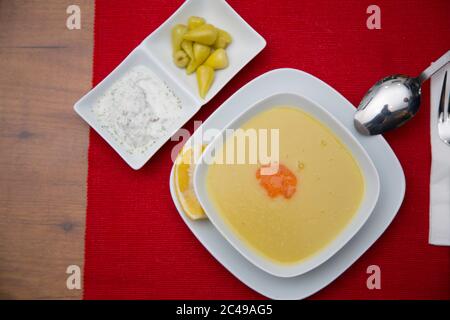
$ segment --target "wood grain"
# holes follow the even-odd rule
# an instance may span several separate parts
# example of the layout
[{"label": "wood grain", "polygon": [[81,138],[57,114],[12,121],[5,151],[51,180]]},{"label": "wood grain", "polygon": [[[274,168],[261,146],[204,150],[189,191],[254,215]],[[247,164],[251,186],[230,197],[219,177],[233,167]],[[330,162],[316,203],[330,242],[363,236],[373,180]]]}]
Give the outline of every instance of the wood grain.
[{"label": "wood grain", "polygon": [[[88,127],[73,111],[73,103],[91,88],[94,0],[62,1],[0,0],[0,193],[0,299],[55,299],[78,298],[82,297],[82,290],[68,290],[66,286],[66,267],[75,264],[83,268],[86,197]],[[81,7],[81,30],[67,30],[66,25],[66,7],[72,3]]]}]

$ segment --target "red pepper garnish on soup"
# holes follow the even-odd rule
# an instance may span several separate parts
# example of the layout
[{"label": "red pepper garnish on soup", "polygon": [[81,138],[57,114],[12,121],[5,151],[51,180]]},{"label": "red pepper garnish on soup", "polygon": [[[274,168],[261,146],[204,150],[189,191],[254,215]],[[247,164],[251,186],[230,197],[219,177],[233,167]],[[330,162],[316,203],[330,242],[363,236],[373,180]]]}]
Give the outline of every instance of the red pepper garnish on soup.
[{"label": "red pepper garnish on soup", "polygon": [[282,164],[280,164],[277,172],[271,175],[265,175],[261,174],[261,170],[264,166],[259,168],[256,172],[256,177],[259,181],[260,185],[266,190],[268,195],[272,198],[274,198],[280,195],[287,199],[291,198],[296,191],[297,179],[293,172],[286,167]]}]

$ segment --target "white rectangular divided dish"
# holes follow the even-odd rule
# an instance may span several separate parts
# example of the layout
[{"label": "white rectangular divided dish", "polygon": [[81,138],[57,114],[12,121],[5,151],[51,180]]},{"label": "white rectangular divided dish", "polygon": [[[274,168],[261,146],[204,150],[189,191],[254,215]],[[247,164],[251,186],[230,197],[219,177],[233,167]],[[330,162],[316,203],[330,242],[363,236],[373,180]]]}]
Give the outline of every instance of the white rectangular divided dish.
[{"label": "white rectangular divided dish", "polygon": [[[167,140],[206,103],[216,95],[231,79],[235,75],[266,46],[265,40],[234,11],[224,0],[188,0],[168,19],[156,30],[150,35],[135,49],[101,82],[75,104],[74,108],[76,112],[108,142],[133,169],[140,169]],[[180,99],[183,112],[182,119],[168,128],[167,133],[158,140],[142,153],[129,153],[110,135],[108,131],[99,124],[92,110],[93,105],[111,85],[122,77],[132,68],[140,65],[144,65],[153,71],[159,78],[165,82]],[[186,24],[189,16],[200,16],[217,27],[228,31],[233,38],[233,42],[228,46],[227,51],[229,62],[228,68],[216,72],[215,79],[205,99],[199,97],[195,74],[187,76],[184,69],[177,68],[172,61],[171,34],[171,28],[178,23]]]},{"label": "white rectangular divided dish", "polygon": [[[301,95],[289,93],[279,93],[268,97],[250,107],[225,127],[221,133],[208,145],[196,167],[194,175],[194,185],[197,198],[207,214],[209,219],[227,240],[245,257],[256,266],[273,275],[283,277],[292,277],[305,273],[326,261],[347,243],[351,239],[367,220],[376,204],[379,192],[379,179],[377,171],[369,156],[362,146],[346,128],[331,114],[318,104]],[[209,164],[203,161],[204,157],[213,158],[213,154],[222,148],[226,135],[225,129],[238,129],[246,122],[259,113],[280,105],[288,105],[299,109],[307,113],[330,129],[350,151],[360,167],[365,183],[364,195],[361,205],[353,218],[334,240],[323,249],[311,257],[294,264],[279,264],[268,259],[259,254],[242,241],[223,219],[209,198],[206,188],[206,177]],[[242,211],[242,215],[247,214]]]},{"label": "white rectangular divided dish", "polygon": [[[220,233],[209,220],[195,221],[188,218],[184,213],[181,205],[177,198],[174,182],[174,166],[172,169],[169,183],[172,198],[182,220],[197,238],[200,243],[191,243],[192,248],[202,244],[227,270],[246,285],[262,295],[274,299],[302,299],[315,293],[331,283],[355,262],[383,233],[395,217],[403,200],[405,189],[405,177],[401,166],[394,153],[382,136],[372,136],[368,137],[360,135],[353,126],[353,116],[356,108],[344,97],[331,87],[319,79],[307,73],[293,69],[276,69],[261,75],[244,86],[223,103],[194,133],[187,144],[200,141],[206,144],[211,142],[211,138],[201,134],[210,130],[221,130],[248,108],[266,98],[281,92],[286,92],[307,97],[319,104],[337,119],[363,147],[369,155],[378,171],[380,182],[380,192],[376,206],[364,225],[337,253],[317,267],[299,276],[286,278],[274,276],[262,270],[242,256]],[[187,247],[186,250],[195,250]]]}]

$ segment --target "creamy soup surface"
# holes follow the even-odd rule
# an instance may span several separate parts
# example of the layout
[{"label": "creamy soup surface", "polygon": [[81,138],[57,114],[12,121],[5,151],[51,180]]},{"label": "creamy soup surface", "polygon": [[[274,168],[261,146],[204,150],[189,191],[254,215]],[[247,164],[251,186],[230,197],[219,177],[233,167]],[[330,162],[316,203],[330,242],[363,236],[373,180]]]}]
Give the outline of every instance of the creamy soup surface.
[{"label": "creamy soup surface", "polygon": [[[285,106],[276,106],[258,114],[241,126],[242,129],[279,129],[279,152],[280,168],[275,176],[261,176],[261,164],[213,164],[209,166],[206,179],[207,192],[213,204],[218,212],[239,238],[260,254],[276,262],[284,264],[295,263],[310,257],[328,245],[345,227],[356,213],[362,201],[365,185],[362,173],[357,163],[348,149],[333,132],[316,119],[295,107]],[[216,153],[216,157],[224,157],[226,145],[232,137],[225,142],[222,149]]]}]

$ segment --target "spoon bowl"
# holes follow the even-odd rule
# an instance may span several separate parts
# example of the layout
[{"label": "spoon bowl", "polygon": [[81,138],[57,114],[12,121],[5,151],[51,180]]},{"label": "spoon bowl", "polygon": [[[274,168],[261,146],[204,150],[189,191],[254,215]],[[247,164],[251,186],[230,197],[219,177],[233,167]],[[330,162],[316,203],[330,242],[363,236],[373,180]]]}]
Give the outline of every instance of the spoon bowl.
[{"label": "spoon bowl", "polygon": [[376,83],[367,93],[361,102],[354,117],[355,127],[362,133],[366,135],[376,135],[403,125],[415,115],[419,109],[421,96],[420,80],[403,75],[394,75],[385,78]]},{"label": "spoon bowl", "polygon": [[419,76],[415,78],[404,75],[394,75],[384,78],[376,83],[366,94],[362,100],[354,116],[354,126],[361,134],[368,135],[375,135],[384,133],[386,131],[399,127],[410,120],[419,110],[421,98],[421,85],[436,72],[450,61],[450,51],[448,51],[424,71]]}]

